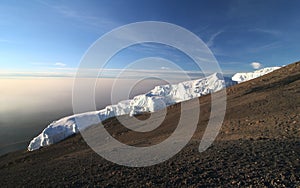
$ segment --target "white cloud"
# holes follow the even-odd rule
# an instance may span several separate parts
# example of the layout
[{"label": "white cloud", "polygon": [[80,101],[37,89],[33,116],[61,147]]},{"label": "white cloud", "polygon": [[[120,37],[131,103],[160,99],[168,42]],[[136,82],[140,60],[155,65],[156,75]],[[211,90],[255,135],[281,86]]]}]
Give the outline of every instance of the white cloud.
[{"label": "white cloud", "polygon": [[216,37],[220,35],[220,34],[224,32],[225,31],[218,31],[218,32],[213,34],[209,39],[206,44],[207,44],[207,45],[209,48],[213,46],[214,45],[214,41]]},{"label": "white cloud", "polygon": [[167,67],[163,67],[165,66],[161,67],[161,70],[169,70],[171,68]]},{"label": "white cloud", "polygon": [[[197,79],[203,77],[203,73],[200,71],[186,71],[166,69],[147,70],[145,69],[128,69],[124,70],[122,69],[104,69],[100,70],[98,69],[90,69],[82,69],[81,71],[80,77],[85,78],[93,78],[98,76],[99,71],[102,71],[101,78],[121,78],[132,79],[150,77],[154,77],[164,79],[170,79],[182,81],[186,80],[186,75],[189,75],[193,79]],[[42,71],[25,71],[19,70],[21,71],[15,70],[16,71],[8,70],[0,70],[0,78],[5,77],[72,77],[76,76],[77,68],[71,68],[62,67],[58,68],[49,68]]]},{"label": "white cloud", "polygon": [[254,69],[258,69],[263,65],[261,63],[257,62],[252,62],[251,65],[253,68]]},{"label": "white cloud", "polygon": [[66,66],[66,64],[58,62],[53,65],[57,66],[62,67]]},{"label": "white cloud", "polygon": [[65,67],[66,65],[66,64],[59,62],[34,62],[30,64],[33,64],[31,65],[46,66],[51,67],[55,66],[60,67]]}]

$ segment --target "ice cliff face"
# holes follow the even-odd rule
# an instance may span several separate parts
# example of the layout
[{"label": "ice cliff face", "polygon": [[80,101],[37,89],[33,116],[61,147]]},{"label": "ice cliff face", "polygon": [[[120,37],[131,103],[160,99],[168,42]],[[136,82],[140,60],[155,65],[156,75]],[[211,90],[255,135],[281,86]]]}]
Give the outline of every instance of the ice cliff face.
[{"label": "ice cliff face", "polygon": [[[98,111],[82,113],[62,118],[57,121],[55,121],[49,125],[36,137],[31,141],[28,147],[29,151],[35,150],[41,147],[56,143],[92,125],[99,123],[102,121],[111,117],[123,115],[127,114],[132,115],[144,112],[155,112],[173,104],[188,100],[215,92],[232,85],[250,80],[267,74],[282,67],[270,67],[252,72],[244,73],[236,73],[232,78],[232,80],[224,79],[220,73],[216,73],[201,79],[183,82],[177,84],[157,86],[146,94],[139,95],[130,100],[122,101],[114,105],[110,105],[103,109]],[[80,120],[80,128],[76,123],[75,118]],[[99,117],[95,119],[95,115]]]},{"label": "ice cliff face", "polygon": [[[154,112],[176,103],[188,100],[220,90],[236,83],[229,80],[224,79],[220,73],[215,73],[205,78],[189,81],[182,82],[177,84],[157,86],[148,93],[136,96],[133,99],[122,101],[117,104],[108,106],[102,110],[73,115],[68,117],[65,117],[48,125],[40,134],[31,141],[28,147],[29,151],[35,150],[41,147],[56,143],[92,125],[99,123],[102,121],[111,117],[123,115],[127,114],[132,115],[144,112]],[[81,127],[77,126],[75,119],[80,119]],[[96,114],[99,118],[95,118]]]},{"label": "ice cliff face", "polygon": [[239,83],[247,81],[264,75],[269,73],[282,67],[268,67],[266,68],[262,68],[264,69],[257,70],[253,72],[243,73],[237,73],[233,75],[232,80],[237,82]]}]

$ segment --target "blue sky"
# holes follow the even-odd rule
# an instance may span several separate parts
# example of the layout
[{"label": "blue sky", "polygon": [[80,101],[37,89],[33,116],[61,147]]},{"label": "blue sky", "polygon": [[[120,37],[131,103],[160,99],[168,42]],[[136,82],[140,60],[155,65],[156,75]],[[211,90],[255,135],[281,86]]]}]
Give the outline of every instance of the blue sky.
[{"label": "blue sky", "polygon": [[[123,0],[79,1],[37,1],[5,0],[0,2],[0,74],[6,75],[33,76],[72,76],[76,70],[82,57],[87,50],[99,37],[117,27],[134,22],[147,21],[161,21],[176,24],[193,32],[205,42],[216,57],[224,73],[232,73],[242,71],[252,71],[251,62],[260,62],[262,67],[282,65],[298,61],[300,52],[300,18],[299,13],[300,1],[267,0],[261,1],[257,0],[231,1],[177,1],[173,0],[167,1],[160,0],[142,1]],[[194,70],[189,58],[175,49],[161,45],[150,44],[142,46],[134,46],[116,55],[108,66],[108,70],[122,68],[128,63],[144,57],[157,55],[174,61],[185,70],[190,71]],[[144,69],[155,70],[165,68],[150,65]]]}]

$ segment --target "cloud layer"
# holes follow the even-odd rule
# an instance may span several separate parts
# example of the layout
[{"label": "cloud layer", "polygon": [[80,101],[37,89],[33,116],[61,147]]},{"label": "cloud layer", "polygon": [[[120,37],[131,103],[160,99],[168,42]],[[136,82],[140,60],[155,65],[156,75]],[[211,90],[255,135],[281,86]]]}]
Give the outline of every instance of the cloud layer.
[{"label": "cloud layer", "polygon": [[262,67],[262,64],[258,62],[252,62],[251,65],[253,68],[254,69],[258,69]]},{"label": "cloud layer", "polygon": [[[0,84],[1,88],[0,97],[0,156],[4,151],[11,151],[15,149],[24,149],[30,140],[45,128],[49,124],[53,121],[72,114],[72,94],[73,78],[12,78],[8,79],[4,78],[0,78]],[[147,92],[156,85],[160,85],[164,83],[163,81],[156,79],[155,80],[151,79],[137,82],[133,79],[120,79],[117,86],[115,100],[119,101],[125,99],[122,92],[118,92],[126,89],[127,88],[131,88],[129,95],[131,98],[136,95]],[[114,79],[106,78],[102,79],[98,79],[95,88],[95,93],[96,97],[95,101],[97,109],[101,109],[115,101],[111,101],[111,92],[114,85]],[[21,143],[21,145],[16,145],[17,143]],[[6,147],[10,145],[10,149]]]}]

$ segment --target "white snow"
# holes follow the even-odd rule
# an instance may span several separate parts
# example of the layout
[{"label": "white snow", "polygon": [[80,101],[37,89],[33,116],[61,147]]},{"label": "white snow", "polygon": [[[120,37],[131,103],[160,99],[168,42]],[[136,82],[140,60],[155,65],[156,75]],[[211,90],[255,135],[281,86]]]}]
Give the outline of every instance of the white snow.
[{"label": "white snow", "polygon": [[273,71],[278,69],[282,67],[268,67],[266,68],[262,68],[264,69],[257,70],[253,72],[241,73],[237,73],[233,75],[232,80],[237,82],[239,83],[247,81],[264,75],[269,73],[273,72]]},{"label": "white snow", "polygon": [[[77,114],[67,117],[65,117],[48,125],[40,134],[31,141],[28,147],[29,151],[35,150],[41,147],[56,143],[92,125],[99,123],[104,120],[114,116],[118,116],[127,114],[132,115],[144,112],[152,112],[157,111],[173,104],[192,99],[204,95],[221,90],[227,86],[235,84],[231,81],[225,81],[220,73],[215,73],[205,78],[189,81],[182,82],[177,84],[157,86],[148,93],[136,96],[131,100],[122,101],[117,104],[108,106],[102,110]],[[81,127],[78,127],[75,120],[75,116],[77,120],[80,120]],[[96,114],[99,118],[95,118]]]}]

